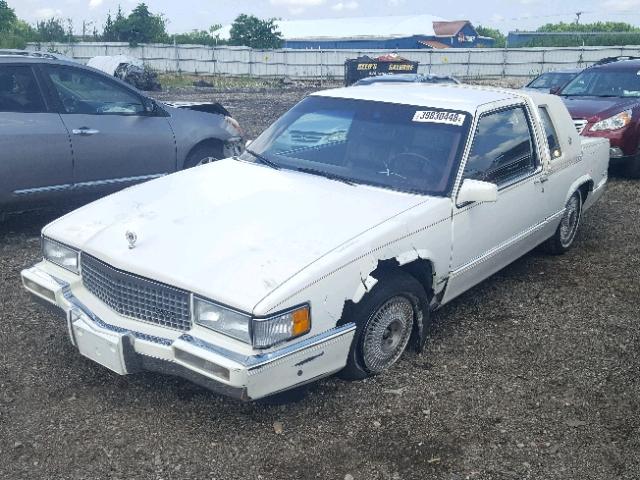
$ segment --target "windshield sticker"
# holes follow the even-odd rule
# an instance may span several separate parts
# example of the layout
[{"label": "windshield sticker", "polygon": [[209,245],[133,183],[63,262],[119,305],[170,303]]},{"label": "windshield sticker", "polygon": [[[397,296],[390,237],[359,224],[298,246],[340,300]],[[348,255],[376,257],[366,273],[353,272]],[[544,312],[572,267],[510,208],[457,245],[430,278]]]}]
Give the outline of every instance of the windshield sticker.
[{"label": "windshield sticker", "polygon": [[465,115],[453,112],[439,111],[416,111],[412,120],[415,122],[420,122],[433,123],[446,124],[458,126],[463,126],[465,119]]}]

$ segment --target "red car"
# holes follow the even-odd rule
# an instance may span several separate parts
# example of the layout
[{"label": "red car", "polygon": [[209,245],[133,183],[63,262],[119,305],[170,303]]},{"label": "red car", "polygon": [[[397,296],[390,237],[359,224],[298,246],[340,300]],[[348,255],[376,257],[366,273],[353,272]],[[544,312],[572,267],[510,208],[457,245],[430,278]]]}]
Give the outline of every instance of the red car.
[{"label": "red car", "polygon": [[640,178],[640,59],[616,61],[588,68],[557,92],[563,99],[574,121],[576,128],[581,135],[609,138],[611,146],[610,151],[611,165],[620,164],[625,174],[633,178]]}]

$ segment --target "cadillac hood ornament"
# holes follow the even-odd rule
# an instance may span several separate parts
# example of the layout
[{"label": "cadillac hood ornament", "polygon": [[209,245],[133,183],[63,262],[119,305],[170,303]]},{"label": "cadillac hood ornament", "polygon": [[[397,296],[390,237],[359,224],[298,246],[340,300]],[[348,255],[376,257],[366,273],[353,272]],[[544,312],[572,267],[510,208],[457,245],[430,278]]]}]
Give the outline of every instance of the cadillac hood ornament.
[{"label": "cadillac hood ornament", "polygon": [[137,241],[137,234],[134,232],[128,230],[125,234],[126,240],[128,241],[128,245],[129,249],[134,249]]}]

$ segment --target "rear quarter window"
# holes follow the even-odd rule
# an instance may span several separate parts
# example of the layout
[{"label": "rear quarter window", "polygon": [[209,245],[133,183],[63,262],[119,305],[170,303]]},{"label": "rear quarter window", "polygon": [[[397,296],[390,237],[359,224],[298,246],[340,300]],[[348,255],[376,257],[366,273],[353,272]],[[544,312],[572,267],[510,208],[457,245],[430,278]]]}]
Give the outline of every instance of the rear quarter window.
[{"label": "rear quarter window", "polygon": [[548,144],[550,151],[551,159],[555,159],[560,157],[562,153],[559,142],[557,133],[550,116],[547,107],[543,106],[539,106],[539,110]]}]

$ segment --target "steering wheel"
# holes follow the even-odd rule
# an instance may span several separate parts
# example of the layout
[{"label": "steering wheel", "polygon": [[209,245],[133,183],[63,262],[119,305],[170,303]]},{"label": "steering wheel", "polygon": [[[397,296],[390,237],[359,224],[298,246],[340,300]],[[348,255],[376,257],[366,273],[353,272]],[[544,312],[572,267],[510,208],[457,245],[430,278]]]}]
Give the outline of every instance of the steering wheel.
[{"label": "steering wheel", "polygon": [[439,171],[436,167],[434,160],[414,152],[401,152],[397,153],[390,157],[387,163],[387,174],[399,176],[405,178],[392,170],[389,169],[388,165],[393,165],[397,159],[403,157],[407,157],[421,161],[427,168],[427,175],[437,177]]}]

